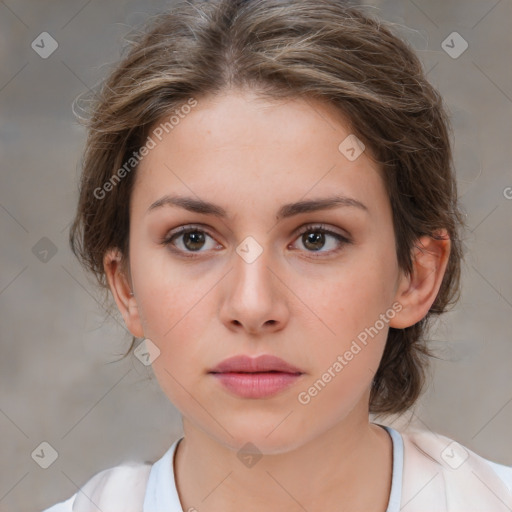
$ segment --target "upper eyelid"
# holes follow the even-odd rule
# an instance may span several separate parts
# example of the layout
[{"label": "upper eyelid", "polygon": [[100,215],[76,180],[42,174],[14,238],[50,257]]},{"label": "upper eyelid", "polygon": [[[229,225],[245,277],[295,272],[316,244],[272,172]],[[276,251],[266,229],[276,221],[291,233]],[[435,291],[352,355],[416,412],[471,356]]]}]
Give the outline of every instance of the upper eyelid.
[{"label": "upper eyelid", "polygon": [[[292,235],[297,237],[309,231],[322,231],[331,236],[337,236],[349,242],[352,240],[351,235],[346,232],[344,233],[340,233],[335,230],[340,228],[332,228],[329,226],[322,223],[306,223],[293,230]],[[199,231],[203,232],[218,243],[220,243],[209,231],[207,227],[201,224],[189,224],[187,225],[179,226],[164,236],[161,242],[171,243],[171,238],[178,237],[188,232]]]},{"label": "upper eyelid", "polygon": [[[319,222],[311,222],[309,223],[305,223],[293,230],[292,234],[298,234],[302,232],[315,229],[328,231],[332,231],[333,233],[348,237],[348,233],[344,230],[346,234],[336,232],[336,230],[341,228],[333,228],[326,224]],[[189,230],[195,230],[202,231],[208,234],[214,238],[210,233],[210,231],[208,227],[201,224],[188,224],[179,226],[167,232],[166,237],[173,236],[177,234],[181,234]]]}]

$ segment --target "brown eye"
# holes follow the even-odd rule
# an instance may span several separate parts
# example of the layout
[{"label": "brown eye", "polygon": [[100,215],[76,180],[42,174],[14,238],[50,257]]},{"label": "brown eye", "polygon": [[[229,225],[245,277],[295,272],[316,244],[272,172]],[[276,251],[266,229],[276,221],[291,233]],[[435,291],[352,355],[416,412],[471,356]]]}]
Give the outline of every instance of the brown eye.
[{"label": "brown eye", "polygon": [[311,250],[316,251],[322,248],[325,244],[325,234],[318,231],[316,232],[308,232],[302,235],[302,240],[305,247]]},{"label": "brown eye", "polygon": [[216,241],[207,233],[203,230],[197,227],[188,227],[184,226],[179,228],[165,237],[161,242],[164,245],[169,246],[173,251],[185,254],[188,253],[194,253],[204,252],[217,246]]},{"label": "brown eye", "polygon": [[196,251],[200,249],[204,245],[205,241],[205,235],[203,232],[195,231],[191,231],[182,234],[183,238],[183,245],[188,249],[192,251]]},{"label": "brown eye", "polygon": [[[306,252],[317,253],[324,255],[337,252],[342,249],[344,245],[352,243],[348,238],[338,233],[328,229],[321,225],[317,226],[308,226],[299,233],[299,238]],[[326,246],[328,250],[323,250]]]}]

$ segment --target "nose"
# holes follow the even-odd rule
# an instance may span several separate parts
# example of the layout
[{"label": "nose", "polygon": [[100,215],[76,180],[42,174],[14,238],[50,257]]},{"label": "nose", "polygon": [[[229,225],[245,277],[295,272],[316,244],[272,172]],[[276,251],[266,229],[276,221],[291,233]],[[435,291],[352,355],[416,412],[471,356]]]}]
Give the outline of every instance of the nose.
[{"label": "nose", "polygon": [[252,335],[265,334],[283,329],[288,321],[290,312],[288,302],[290,293],[285,284],[286,279],[279,270],[279,266],[275,260],[271,258],[269,249],[265,249],[254,259],[245,257],[242,251],[233,253],[233,267],[224,281],[222,290],[223,296],[220,311],[221,321],[231,330],[243,330]]}]

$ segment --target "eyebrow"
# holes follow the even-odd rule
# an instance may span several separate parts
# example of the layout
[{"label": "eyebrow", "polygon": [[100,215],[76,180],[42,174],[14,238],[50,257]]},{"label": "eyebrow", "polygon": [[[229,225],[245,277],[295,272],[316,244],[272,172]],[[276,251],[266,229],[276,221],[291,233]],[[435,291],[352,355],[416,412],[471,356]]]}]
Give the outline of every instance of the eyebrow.
[{"label": "eyebrow", "polygon": [[[299,214],[312,212],[339,207],[355,207],[368,213],[368,209],[364,204],[357,200],[346,196],[335,195],[324,198],[300,201],[283,205],[277,213],[276,218],[278,220],[291,217]],[[220,206],[210,202],[190,197],[171,195],[165,195],[150,205],[145,214],[165,206],[171,206],[180,207],[189,211],[200,214],[211,215],[224,219],[228,217],[226,210]]]}]

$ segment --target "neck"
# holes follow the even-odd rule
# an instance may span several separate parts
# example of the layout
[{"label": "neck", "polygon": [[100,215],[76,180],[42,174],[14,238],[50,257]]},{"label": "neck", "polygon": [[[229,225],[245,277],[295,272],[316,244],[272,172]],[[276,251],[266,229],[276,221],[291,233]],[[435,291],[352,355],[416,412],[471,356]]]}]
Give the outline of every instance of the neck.
[{"label": "neck", "polygon": [[387,432],[377,425],[370,423],[367,414],[365,419],[357,421],[351,418],[339,423],[335,427],[289,451],[276,454],[264,454],[256,463],[244,465],[237,456],[237,450],[208,435],[184,419],[184,438],[179,444],[175,459],[175,475],[178,493],[184,510],[199,510],[203,512],[244,510],[248,512],[265,510],[269,512],[307,510],[336,510],[347,512],[358,510],[372,510],[376,512],[385,512],[390,494],[392,471],[392,442]]}]

